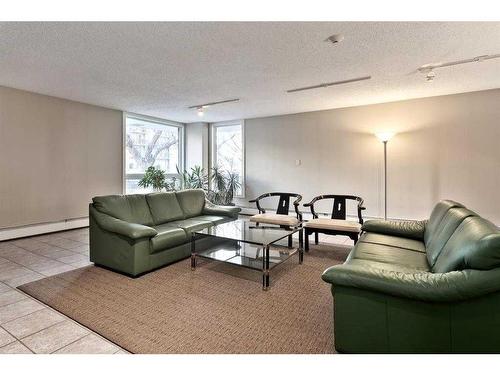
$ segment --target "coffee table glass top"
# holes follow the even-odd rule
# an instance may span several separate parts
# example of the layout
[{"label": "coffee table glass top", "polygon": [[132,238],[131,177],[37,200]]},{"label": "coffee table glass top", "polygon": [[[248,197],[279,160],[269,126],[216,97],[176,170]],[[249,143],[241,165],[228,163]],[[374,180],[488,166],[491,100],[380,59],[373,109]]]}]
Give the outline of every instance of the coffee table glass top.
[{"label": "coffee table glass top", "polygon": [[264,246],[272,244],[286,238],[286,237],[299,231],[299,228],[293,228],[289,230],[267,224],[262,224],[256,227],[256,223],[245,220],[239,219],[226,223],[220,224],[201,230],[195,232],[196,234],[204,236],[209,236],[240,241],[246,243]]}]

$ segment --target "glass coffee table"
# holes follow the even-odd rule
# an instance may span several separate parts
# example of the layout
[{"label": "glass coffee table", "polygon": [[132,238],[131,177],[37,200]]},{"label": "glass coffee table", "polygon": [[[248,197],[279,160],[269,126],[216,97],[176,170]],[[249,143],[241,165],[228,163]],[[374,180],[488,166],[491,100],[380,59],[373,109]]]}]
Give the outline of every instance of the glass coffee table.
[{"label": "glass coffee table", "polygon": [[[196,258],[200,257],[232,264],[237,266],[262,271],[262,290],[268,290],[270,282],[269,271],[297,253],[299,258],[299,264],[303,263],[303,236],[302,227],[284,227],[259,224],[239,219],[234,221],[217,225],[201,230],[192,232],[191,245],[191,269],[196,270]],[[289,246],[289,237],[298,232],[299,234],[299,247]],[[203,241],[205,246],[200,246]]]}]

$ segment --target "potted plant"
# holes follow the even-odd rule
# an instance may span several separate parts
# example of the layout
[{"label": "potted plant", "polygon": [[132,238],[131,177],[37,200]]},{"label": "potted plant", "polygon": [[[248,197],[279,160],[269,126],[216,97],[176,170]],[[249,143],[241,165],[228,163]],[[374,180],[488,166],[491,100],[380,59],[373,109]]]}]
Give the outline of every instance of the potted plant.
[{"label": "potted plant", "polygon": [[143,178],[139,181],[138,185],[144,188],[153,187],[154,191],[160,191],[165,187],[166,179],[165,172],[162,170],[153,166],[149,166],[146,171]]},{"label": "potted plant", "polygon": [[176,191],[180,189],[202,189],[204,190],[208,200],[217,205],[234,205],[233,199],[241,185],[238,174],[234,172],[226,171],[216,166],[211,169],[210,176],[201,166],[195,166],[189,171],[180,171],[177,167],[178,177],[166,178],[165,172],[158,168],[151,166],[146,170],[145,176],[139,181],[139,186],[146,188],[151,186],[156,191],[160,191],[165,188],[168,191]]}]

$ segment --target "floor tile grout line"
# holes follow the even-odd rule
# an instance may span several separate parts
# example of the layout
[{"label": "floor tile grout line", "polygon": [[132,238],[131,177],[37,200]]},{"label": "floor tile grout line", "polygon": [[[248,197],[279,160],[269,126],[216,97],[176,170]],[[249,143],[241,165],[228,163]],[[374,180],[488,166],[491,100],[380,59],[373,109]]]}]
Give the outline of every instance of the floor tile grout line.
[{"label": "floor tile grout line", "polygon": [[18,341],[19,343],[29,350],[32,354],[36,354],[33,350],[24,344],[24,343],[19,340]]},{"label": "floor tile grout line", "polygon": [[[0,345],[0,349],[4,348],[17,342],[19,344],[26,348],[27,350],[33,354],[36,354],[33,351],[18,339],[14,337],[15,339],[15,340],[5,345],[1,346]],[[17,353],[20,354],[22,353]]]},{"label": "floor tile grout line", "polygon": [[[56,325],[64,322],[64,320],[57,322],[46,327],[37,331],[21,337],[14,336],[15,335],[4,326],[2,324],[1,327],[11,335],[13,336],[18,340],[20,341],[25,339],[44,330],[52,327]],[[24,318],[37,312],[42,310],[38,310],[36,311],[31,313],[27,315],[20,317],[6,323],[8,323],[12,322],[15,320],[19,319]],[[4,324],[6,324],[5,323],[1,323]]]},{"label": "floor tile grout line", "polygon": [[[36,254],[29,250],[13,244],[13,246],[15,246],[34,255],[35,255],[46,258],[50,260],[55,261],[61,263],[61,265],[70,265],[72,264],[65,263],[55,259],[42,255]],[[19,263],[15,261],[11,260],[7,258],[3,258],[6,259],[10,262],[18,265],[31,271],[38,273],[43,276],[46,277],[48,276],[41,274],[41,272],[33,270],[33,269],[28,266]],[[57,247],[63,250],[69,251],[75,254],[75,255],[78,254],[83,255],[80,253],[76,252],[66,249],[61,248],[55,245],[50,245],[56,247]],[[56,267],[52,267],[50,268],[54,268]]]},{"label": "floor tile grout line", "polygon": [[[23,294],[25,295],[29,298],[39,303],[44,306],[51,311],[52,311],[63,317],[65,320],[70,321],[74,323],[80,327],[90,332],[88,333],[90,334],[94,334],[103,339],[109,343],[119,348],[119,350],[123,350],[130,354],[127,350],[115,343],[111,341],[97,332],[82,324],[68,316],[50,306],[46,305],[40,301],[28,294],[21,290],[18,290]],[[54,324],[55,325],[63,322],[59,322]]]},{"label": "floor tile grout line", "polygon": [[74,240],[70,238],[62,237],[59,235],[60,233],[69,232],[74,230],[89,229],[88,225],[87,227],[78,228],[61,231],[49,232],[37,234],[29,236],[13,238],[1,242],[6,242],[6,243],[10,241],[15,242],[13,241],[28,240],[34,240],[45,243],[43,240],[39,239],[39,237],[48,236],[53,236],[57,238],[65,239],[69,239],[78,242],[82,242],[80,241]]},{"label": "floor tile grout line", "polygon": [[[54,259],[44,255],[38,254],[34,252],[33,251],[14,244],[11,244],[23,250],[31,253],[31,254],[46,258],[50,260],[59,261],[56,259]],[[82,254],[75,251],[68,249],[63,248],[59,246],[50,244],[51,243],[46,243],[42,241],[38,241],[40,242],[63,250],[69,251],[75,254]],[[85,245],[89,245],[88,244],[80,242],[81,241],[74,241]],[[60,263],[65,264],[67,263],[60,262]],[[8,260],[10,259],[4,258]]]},{"label": "floor tile grout line", "polygon": [[[78,322],[42,303],[23,291],[11,286],[3,281],[0,282],[10,289],[5,292],[14,290],[21,293],[23,296],[28,297],[32,300],[40,304],[41,308],[42,309],[33,311],[28,314],[19,316],[11,320],[4,322],[0,325],[11,336],[16,340],[6,345],[8,345],[17,342],[31,352],[35,353],[21,341],[44,330],[65,322],[71,322],[85,329],[88,333],[69,343],[51,352],[51,354],[83,338],[94,334],[101,339],[116,348],[117,350],[109,354],[115,354],[123,350],[124,352],[129,353],[126,350],[97,333],[78,323]],[[3,325],[18,319],[24,318],[44,309],[46,308],[56,313],[65,320],[60,321],[50,325],[28,335],[18,338],[12,334],[9,330],[5,329]],[[9,244],[16,249],[22,250],[34,256],[58,262],[62,265],[60,266],[67,265],[74,267],[73,263],[77,263],[81,261],[70,263],[65,263],[45,255],[40,254],[35,251],[13,243]],[[72,249],[68,249],[40,240],[34,240],[43,244],[48,245],[54,248],[71,252],[69,256],[78,255],[87,256],[83,253]],[[12,264],[29,270],[43,277],[50,277],[41,273],[41,271],[37,271],[24,264],[18,263],[18,261],[5,258],[4,259]],[[61,238],[79,243],[78,247],[90,245],[88,243],[75,240],[70,238],[58,237]],[[17,302],[21,302],[24,300],[19,300],[3,306],[7,306]]]},{"label": "floor tile grout line", "polygon": [[[8,303],[4,305],[0,305],[0,309],[2,309],[3,308],[19,302],[23,302],[23,301],[28,298],[26,298],[16,301]],[[23,294],[21,293],[20,293],[15,289],[13,287],[11,291],[3,292],[5,293],[0,293],[0,297],[3,294],[8,293],[14,291],[18,292],[19,294]]]},{"label": "floor tile grout line", "polygon": [[[4,324],[9,323],[16,319],[24,317],[31,314],[35,312],[43,309],[45,305],[40,303],[41,302],[37,301],[42,307],[41,309],[37,310],[31,311],[28,313],[24,315],[17,316],[16,318],[5,321],[0,323],[0,326],[2,326],[2,329]],[[22,301],[17,301],[20,302],[24,302]]]},{"label": "floor tile grout line", "polygon": [[15,340],[8,343],[0,346],[0,349],[12,344],[17,341],[20,341],[18,340],[14,337]]},{"label": "floor tile grout line", "polygon": [[[34,272],[39,272],[30,268],[26,265],[24,265],[13,260],[7,258],[3,258],[6,259],[10,262],[18,265],[28,269]],[[48,258],[46,259],[55,260],[44,256],[33,253],[30,251],[26,249],[22,248],[19,248],[30,253],[34,255],[39,255],[37,256]],[[59,262],[63,264],[65,263]]]},{"label": "floor tile grout line", "polygon": [[75,340],[49,353],[50,354],[57,354],[56,352],[66,347],[67,347],[72,344],[86,337],[91,335],[92,334],[90,331],[89,333],[83,336],[82,336]]},{"label": "floor tile grout line", "polygon": [[[32,269],[26,266],[11,260],[8,260],[11,262],[19,266],[27,269],[33,272],[37,273],[42,276],[45,276],[39,272]],[[8,279],[6,280],[11,280],[17,278],[17,277],[12,277],[14,278]],[[24,276],[19,276],[19,277],[23,277]]]}]

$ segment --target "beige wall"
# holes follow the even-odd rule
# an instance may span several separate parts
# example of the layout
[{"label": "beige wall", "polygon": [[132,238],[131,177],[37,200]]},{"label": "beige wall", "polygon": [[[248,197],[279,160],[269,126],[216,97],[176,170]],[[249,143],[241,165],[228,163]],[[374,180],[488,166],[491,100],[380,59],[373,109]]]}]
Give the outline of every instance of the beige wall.
[{"label": "beige wall", "polygon": [[208,123],[199,122],[197,123],[189,123],[185,125],[185,137],[186,143],[185,147],[186,153],[186,159],[185,166],[188,171],[195,166],[201,166],[206,170],[208,170],[208,161],[209,157],[208,152],[209,138]]},{"label": "beige wall", "polygon": [[10,227],[63,220],[88,216],[88,203],[94,195],[117,193],[122,193],[122,112],[3,87],[0,87],[0,228]]},{"label": "beige wall", "polygon": [[[365,199],[368,216],[383,216],[383,146],[372,134],[378,131],[388,130],[399,132],[388,144],[388,216],[396,218],[427,218],[433,206],[438,200],[447,198],[459,201],[500,225],[500,89],[485,91],[365,106],[246,120],[246,199],[238,202],[249,207],[248,200],[264,192],[276,190],[296,191],[303,194],[305,203],[317,194],[342,193],[360,195]],[[301,165],[296,166],[296,160],[301,160]]]}]

